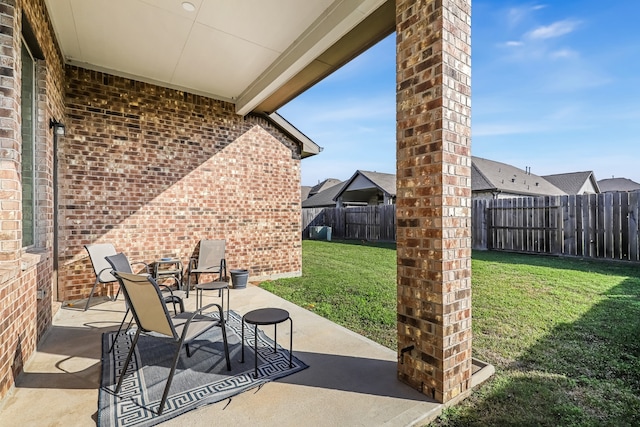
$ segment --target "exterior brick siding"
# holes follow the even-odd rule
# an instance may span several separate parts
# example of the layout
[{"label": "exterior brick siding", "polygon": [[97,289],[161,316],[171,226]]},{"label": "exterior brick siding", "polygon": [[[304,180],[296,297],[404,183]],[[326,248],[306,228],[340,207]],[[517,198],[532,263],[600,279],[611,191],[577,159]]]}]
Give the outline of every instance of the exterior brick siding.
[{"label": "exterior brick siding", "polygon": [[398,95],[397,164],[398,336],[398,350],[401,361],[398,365],[398,378],[441,402],[449,402],[469,392],[472,369],[471,346],[471,250],[470,217],[471,210],[470,55],[470,0],[431,1],[400,0],[396,3],[397,19],[397,90]]},{"label": "exterior brick siding", "polygon": [[236,115],[232,104],[107,74],[69,66],[66,70],[67,135],[60,142],[59,176],[60,184],[60,279],[63,300],[75,300],[87,297],[95,277],[83,246],[90,243],[111,242],[133,260],[151,262],[167,255],[178,256],[185,265],[194,252],[200,239],[226,239],[228,268],[247,268],[252,278],[263,278],[299,275],[301,271],[300,166],[300,148],[262,118],[249,116],[245,118]]},{"label": "exterior brick siding", "polygon": [[[0,336],[0,400],[6,395],[25,363],[35,350],[37,344],[51,324],[54,313],[57,309],[53,253],[53,136],[48,126],[50,117],[61,118],[63,113],[63,69],[60,53],[56,47],[44,0],[18,0],[0,2],[0,64],[0,95],[2,100],[0,110]],[[44,58],[36,59],[37,123],[35,134],[35,186],[36,190],[35,245],[27,249],[22,248],[21,201],[21,114],[20,110],[21,36],[28,21],[33,37],[27,43],[34,43]],[[44,297],[37,300],[38,290]]]}]

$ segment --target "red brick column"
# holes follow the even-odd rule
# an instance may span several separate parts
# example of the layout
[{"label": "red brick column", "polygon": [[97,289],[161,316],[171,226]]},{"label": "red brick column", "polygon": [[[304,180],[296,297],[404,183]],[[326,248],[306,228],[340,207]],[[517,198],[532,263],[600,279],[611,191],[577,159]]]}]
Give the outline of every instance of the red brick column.
[{"label": "red brick column", "polygon": [[471,0],[398,0],[396,4],[397,22],[397,218],[398,288],[398,378],[441,402],[448,402],[469,390],[472,370],[470,198],[471,194],[470,159],[471,130],[470,125],[470,22]]}]

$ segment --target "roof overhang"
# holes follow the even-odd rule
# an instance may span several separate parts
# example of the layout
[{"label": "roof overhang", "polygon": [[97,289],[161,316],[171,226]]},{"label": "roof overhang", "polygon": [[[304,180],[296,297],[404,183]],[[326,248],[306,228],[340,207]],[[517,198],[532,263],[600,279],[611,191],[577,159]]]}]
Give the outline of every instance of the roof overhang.
[{"label": "roof overhang", "polygon": [[[391,194],[368,176],[366,176],[372,172],[365,172],[357,170],[351,178],[347,180],[337,194],[332,199],[337,202],[339,198],[344,202],[349,202],[367,200],[380,194],[392,199],[395,197],[395,194]],[[379,175],[384,175],[393,176],[393,180],[395,181],[395,175],[383,174]]]},{"label": "roof overhang", "polygon": [[283,132],[301,143],[302,147],[301,157],[304,158],[319,154],[323,149],[315,143],[285,119],[277,113],[268,114],[263,116]]},{"label": "roof overhang", "polygon": [[244,115],[253,112],[270,114],[302,92],[395,30],[395,2],[390,0],[271,0],[238,0],[223,2],[219,0],[188,0],[194,7],[193,12],[183,9],[181,0],[45,0],[65,63],[235,103],[237,114]]}]

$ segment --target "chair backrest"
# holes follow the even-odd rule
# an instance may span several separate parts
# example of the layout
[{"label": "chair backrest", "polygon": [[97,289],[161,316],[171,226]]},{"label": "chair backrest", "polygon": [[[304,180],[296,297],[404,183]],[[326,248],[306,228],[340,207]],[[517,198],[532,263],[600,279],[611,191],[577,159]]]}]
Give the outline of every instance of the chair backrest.
[{"label": "chair backrest", "polygon": [[148,275],[140,275],[116,271],[113,273],[118,280],[125,293],[127,299],[135,319],[141,330],[155,332],[172,338],[178,341],[179,337],[170,319],[170,315],[163,300],[160,289],[154,279]]},{"label": "chair backrest", "polygon": [[109,243],[105,243],[101,244],[96,244],[84,245],[88,253],[95,273],[99,282],[104,283],[113,282],[117,280],[111,273],[112,268],[105,258],[108,256],[116,255],[116,251],[114,245]]},{"label": "chair backrest", "polygon": [[115,255],[105,257],[105,259],[109,264],[113,268],[111,270],[126,273],[133,273],[132,268],[128,259],[123,253],[118,253]]},{"label": "chair backrest", "polygon": [[200,245],[197,268],[217,267],[221,265],[221,260],[225,258],[225,240],[219,239],[221,240],[201,240]]}]

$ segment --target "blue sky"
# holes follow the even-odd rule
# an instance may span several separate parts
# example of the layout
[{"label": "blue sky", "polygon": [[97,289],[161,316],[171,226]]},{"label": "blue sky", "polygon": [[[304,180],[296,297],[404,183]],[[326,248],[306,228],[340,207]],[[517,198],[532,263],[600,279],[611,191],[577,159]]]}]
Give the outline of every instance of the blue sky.
[{"label": "blue sky", "polygon": [[[515,165],[539,175],[593,170],[597,179],[624,177],[640,183],[640,32],[637,21],[640,16],[640,0],[626,0],[607,2],[592,0],[559,0],[544,2],[472,0],[472,155]],[[357,169],[391,173],[395,172],[395,34],[393,34],[279,110],[282,115],[324,149],[320,154],[302,161],[302,185],[313,185],[326,178],[349,179]]]}]

